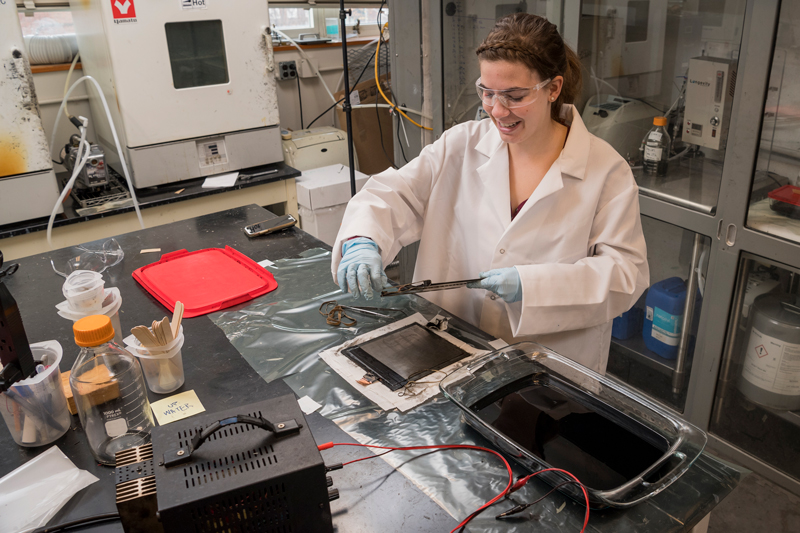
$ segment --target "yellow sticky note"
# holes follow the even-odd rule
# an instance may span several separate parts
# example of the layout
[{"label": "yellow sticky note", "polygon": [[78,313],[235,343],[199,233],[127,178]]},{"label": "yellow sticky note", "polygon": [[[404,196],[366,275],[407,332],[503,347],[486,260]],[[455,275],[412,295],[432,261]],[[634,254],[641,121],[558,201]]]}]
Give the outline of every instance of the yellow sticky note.
[{"label": "yellow sticky note", "polygon": [[194,390],[191,390],[151,403],[151,407],[159,425],[163,425],[183,419],[205,411],[205,409],[201,403]]}]

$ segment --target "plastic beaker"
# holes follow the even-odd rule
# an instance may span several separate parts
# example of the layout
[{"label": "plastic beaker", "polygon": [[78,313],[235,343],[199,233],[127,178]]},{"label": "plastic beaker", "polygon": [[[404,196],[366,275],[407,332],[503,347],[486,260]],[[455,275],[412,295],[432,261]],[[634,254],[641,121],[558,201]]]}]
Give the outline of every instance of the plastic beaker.
[{"label": "plastic beaker", "polygon": [[74,310],[86,313],[90,313],[99,310],[102,306],[104,298],[104,281],[101,274],[97,272],[80,270],[74,272],[68,276],[62,288],[62,293]]},{"label": "plastic beaker", "polygon": [[46,341],[30,345],[35,362],[42,366],[40,372],[33,376],[15,383],[6,391],[0,395],[0,410],[14,440],[19,446],[32,447],[50,444],[65,434],[70,427],[70,416],[67,406],[67,401],[62,388],[59,366],[62,356],[62,348],[57,341]]},{"label": "plastic beaker", "polygon": [[139,363],[130,353],[112,341],[115,334],[109,317],[104,315],[93,315],[77,321],[73,326],[76,344],[81,347],[81,351],[72,369],[70,383],[79,416],[93,455],[98,462],[114,466],[116,452],[150,442],[150,433],[154,425],[152,412],[146,393],[144,381]]},{"label": "plastic beaker", "polygon": [[181,349],[184,343],[183,327],[181,326],[177,336],[174,340],[164,346],[152,347],[144,347],[134,335],[124,338],[124,343],[130,352],[139,359],[149,388],[153,393],[164,394],[172,392],[182,386],[185,380],[183,370]]},{"label": "plastic beaker", "polygon": [[111,320],[115,333],[114,342],[122,346],[123,342],[122,332],[119,315],[119,311],[121,307],[122,301],[121,295],[118,288],[113,287],[104,290],[104,298],[102,302],[102,306],[97,310],[93,312],[85,312],[73,309],[68,300],[66,300],[56,305],[59,316],[76,322],[81,319],[96,314],[100,314],[108,316]]}]

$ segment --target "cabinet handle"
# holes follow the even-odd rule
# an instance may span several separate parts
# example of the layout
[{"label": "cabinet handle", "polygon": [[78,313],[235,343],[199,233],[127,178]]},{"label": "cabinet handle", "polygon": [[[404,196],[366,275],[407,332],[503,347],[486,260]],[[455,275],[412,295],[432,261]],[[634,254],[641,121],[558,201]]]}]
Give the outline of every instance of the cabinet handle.
[{"label": "cabinet handle", "polygon": [[726,236],[725,241],[728,246],[734,246],[736,238],[737,231],[737,227],[733,224],[729,224],[726,231]]}]

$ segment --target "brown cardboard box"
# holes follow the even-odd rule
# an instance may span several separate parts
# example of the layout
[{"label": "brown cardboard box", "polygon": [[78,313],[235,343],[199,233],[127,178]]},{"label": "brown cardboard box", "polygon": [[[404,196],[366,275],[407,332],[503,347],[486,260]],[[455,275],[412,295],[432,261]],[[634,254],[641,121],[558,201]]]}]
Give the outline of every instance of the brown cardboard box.
[{"label": "brown cardboard box", "polygon": [[[354,147],[358,158],[359,170],[365,174],[370,175],[376,174],[391,166],[386,154],[394,161],[393,144],[393,121],[389,108],[378,108],[377,114],[375,108],[359,108],[352,110],[351,115]],[[360,104],[365,105],[385,102],[379,93],[374,79],[359,83],[352,91],[358,91]],[[336,111],[339,128],[346,131],[346,119],[344,111],[337,106]],[[385,95],[391,99],[391,95],[386,76],[381,76],[381,87]],[[344,96],[344,91],[340,91],[335,94],[337,100]],[[381,137],[381,132],[386,153],[381,146]],[[380,116],[380,130],[378,125],[379,121]]]},{"label": "brown cardboard box", "polygon": [[[93,368],[81,375],[81,380],[77,385],[77,391],[79,395],[89,402],[89,405],[100,405],[108,401],[118,398],[120,394],[118,381],[111,381],[112,377],[107,367],[101,365]],[[70,371],[66,373],[68,385]],[[74,397],[73,402],[78,401]]]},{"label": "brown cardboard box", "polygon": [[62,389],[66,397],[69,412],[73,415],[77,414],[77,410],[74,397],[69,382],[69,378],[71,371],[72,370],[61,373],[61,381]]}]

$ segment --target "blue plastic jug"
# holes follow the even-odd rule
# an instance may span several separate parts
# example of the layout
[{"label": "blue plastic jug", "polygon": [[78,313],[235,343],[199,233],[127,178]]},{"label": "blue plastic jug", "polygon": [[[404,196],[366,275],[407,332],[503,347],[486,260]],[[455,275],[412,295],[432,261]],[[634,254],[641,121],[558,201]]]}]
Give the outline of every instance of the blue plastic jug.
[{"label": "blue plastic jug", "polygon": [[650,287],[646,297],[645,318],[643,328],[643,336],[646,346],[658,355],[667,359],[676,359],[682,330],[682,321],[686,297],[686,284],[680,277],[672,277],[656,283]]}]

